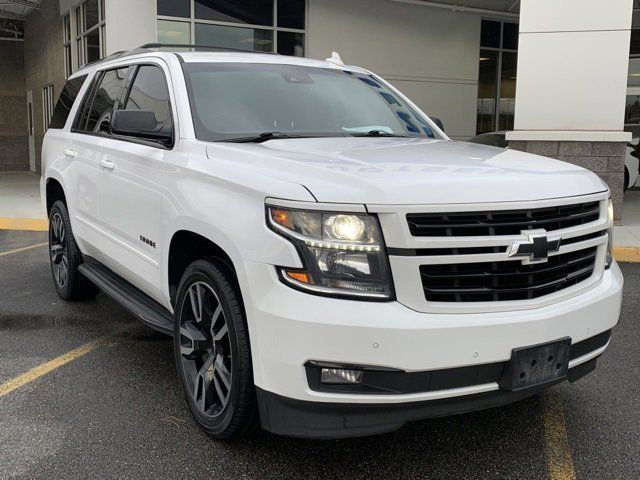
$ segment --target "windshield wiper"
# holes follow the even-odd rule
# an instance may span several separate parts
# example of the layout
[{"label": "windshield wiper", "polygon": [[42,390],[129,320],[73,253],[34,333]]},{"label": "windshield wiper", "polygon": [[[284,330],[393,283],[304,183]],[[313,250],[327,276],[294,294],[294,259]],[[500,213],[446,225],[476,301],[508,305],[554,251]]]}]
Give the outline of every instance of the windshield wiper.
[{"label": "windshield wiper", "polygon": [[224,142],[247,143],[259,143],[267,141],[276,139],[299,138],[305,138],[305,136],[299,135],[286,134],[281,132],[273,131],[268,132],[264,132],[257,135],[244,137],[233,138],[221,140],[219,140]]},{"label": "windshield wiper", "polygon": [[390,137],[409,138],[409,136],[405,135],[390,133],[384,130],[374,129],[367,132],[349,132],[350,135],[357,137]]}]

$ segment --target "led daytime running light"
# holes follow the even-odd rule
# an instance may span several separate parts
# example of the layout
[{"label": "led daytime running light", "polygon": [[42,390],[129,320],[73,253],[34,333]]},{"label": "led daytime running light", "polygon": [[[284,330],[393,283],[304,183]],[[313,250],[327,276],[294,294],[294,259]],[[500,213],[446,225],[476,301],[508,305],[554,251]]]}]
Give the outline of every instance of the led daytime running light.
[{"label": "led daytime running light", "polygon": [[380,245],[358,245],[350,244],[332,243],[305,239],[305,244],[311,247],[341,250],[349,251],[368,252],[380,252]]}]

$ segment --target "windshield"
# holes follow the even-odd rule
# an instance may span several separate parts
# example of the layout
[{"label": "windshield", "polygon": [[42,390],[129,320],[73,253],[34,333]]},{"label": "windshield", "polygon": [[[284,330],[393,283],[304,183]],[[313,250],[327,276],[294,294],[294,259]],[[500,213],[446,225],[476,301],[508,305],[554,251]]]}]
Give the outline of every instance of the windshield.
[{"label": "windshield", "polygon": [[335,69],[275,64],[221,63],[194,63],[183,63],[197,139],[221,141],[245,138],[273,132],[279,133],[266,138],[285,138],[289,136],[316,137],[329,137],[354,135],[423,137],[436,138],[426,121],[396,94],[371,75]]}]

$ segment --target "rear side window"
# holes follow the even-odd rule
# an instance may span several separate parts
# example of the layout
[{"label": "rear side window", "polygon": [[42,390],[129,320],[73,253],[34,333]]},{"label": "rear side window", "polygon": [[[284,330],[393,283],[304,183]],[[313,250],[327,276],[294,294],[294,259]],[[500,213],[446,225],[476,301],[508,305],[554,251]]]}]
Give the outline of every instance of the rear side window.
[{"label": "rear side window", "polygon": [[83,113],[77,126],[77,130],[95,133],[109,133],[110,121],[112,112],[119,107],[119,103],[123,93],[125,81],[127,74],[128,68],[119,68],[121,69],[109,70],[101,73],[92,98],[86,105]]},{"label": "rear side window", "polygon": [[48,128],[60,129],[64,128],[71,109],[85,80],[86,80],[87,75],[83,75],[68,80],[65,85],[57,102]]},{"label": "rear side window", "polygon": [[138,70],[136,74],[124,109],[129,110],[144,110],[153,112],[157,123],[159,131],[165,131],[170,134],[172,129],[172,121],[168,88],[162,71],[158,66],[142,65]]}]

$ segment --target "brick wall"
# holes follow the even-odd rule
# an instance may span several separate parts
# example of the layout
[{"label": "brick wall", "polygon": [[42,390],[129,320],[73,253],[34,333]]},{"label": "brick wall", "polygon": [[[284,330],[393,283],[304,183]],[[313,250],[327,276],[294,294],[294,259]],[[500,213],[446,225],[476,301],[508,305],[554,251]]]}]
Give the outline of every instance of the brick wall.
[{"label": "brick wall", "polygon": [[28,135],[26,98],[23,42],[7,41],[0,41],[0,171],[17,171],[28,170],[29,166],[28,149]]},{"label": "brick wall", "polygon": [[59,0],[41,0],[40,10],[33,10],[26,19],[24,23],[25,53],[24,52],[26,91],[33,91],[36,172],[41,172],[41,147],[45,131],[43,123],[42,92],[43,86],[53,82],[54,86],[54,97],[56,102],[65,83],[63,36],[63,26]]},{"label": "brick wall", "polygon": [[624,165],[626,150],[626,142],[599,142],[577,141],[510,141],[509,146],[513,149],[554,158],[586,168],[594,172],[609,185],[614,206],[614,212],[615,220],[619,223],[621,219],[621,209],[623,202]]}]

